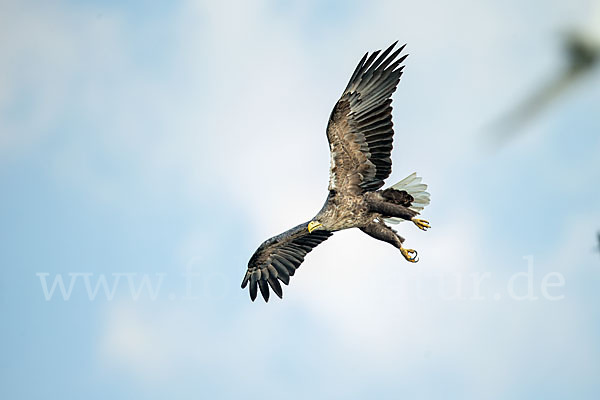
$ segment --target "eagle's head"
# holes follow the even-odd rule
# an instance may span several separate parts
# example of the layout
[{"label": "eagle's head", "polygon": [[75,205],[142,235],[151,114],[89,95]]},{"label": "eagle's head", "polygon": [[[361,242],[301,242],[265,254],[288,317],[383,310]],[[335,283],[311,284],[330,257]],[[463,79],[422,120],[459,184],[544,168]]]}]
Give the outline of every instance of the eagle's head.
[{"label": "eagle's head", "polygon": [[316,230],[323,230],[325,229],[320,221],[316,220],[314,220],[310,222],[309,221],[308,228],[309,233],[311,233]]}]

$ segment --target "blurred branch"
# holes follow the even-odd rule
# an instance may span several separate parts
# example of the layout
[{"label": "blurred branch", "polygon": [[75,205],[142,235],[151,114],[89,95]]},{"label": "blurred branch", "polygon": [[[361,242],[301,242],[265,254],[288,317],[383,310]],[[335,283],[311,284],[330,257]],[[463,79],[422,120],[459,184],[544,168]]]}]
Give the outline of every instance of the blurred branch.
[{"label": "blurred branch", "polygon": [[507,141],[518,133],[519,129],[536,117],[578,80],[592,71],[600,59],[600,45],[596,39],[576,33],[572,33],[566,37],[565,54],[567,58],[567,66],[557,78],[550,82],[535,93],[511,112],[491,126],[497,145]]}]

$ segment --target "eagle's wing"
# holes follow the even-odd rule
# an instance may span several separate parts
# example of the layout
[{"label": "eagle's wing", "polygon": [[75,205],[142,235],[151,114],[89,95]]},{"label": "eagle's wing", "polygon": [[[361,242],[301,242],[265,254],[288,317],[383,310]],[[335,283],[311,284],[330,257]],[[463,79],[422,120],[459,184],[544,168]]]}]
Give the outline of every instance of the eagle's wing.
[{"label": "eagle's wing", "polygon": [[250,282],[249,288],[251,300],[254,301],[257,295],[257,288],[259,288],[266,302],[269,298],[269,285],[281,299],[282,289],[278,279],[287,285],[289,281],[289,277],[294,275],[295,271],[303,261],[307,253],[331,236],[332,232],[321,230],[316,230],[309,234],[308,222],[299,225],[281,234],[271,238],[262,243],[251,258],[248,264],[248,269],[243,280],[241,287],[245,288]]},{"label": "eagle's wing", "polygon": [[347,191],[354,193],[377,190],[383,185],[383,181],[390,175],[392,162],[390,158],[393,138],[391,97],[399,82],[404,66],[399,66],[408,55],[398,58],[404,46],[391,53],[397,42],[381,53],[377,51],[370,55],[366,54],[359,63],[341,97],[335,106],[330,117],[327,129],[327,134],[330,146],[331,159],[329,191]]}]

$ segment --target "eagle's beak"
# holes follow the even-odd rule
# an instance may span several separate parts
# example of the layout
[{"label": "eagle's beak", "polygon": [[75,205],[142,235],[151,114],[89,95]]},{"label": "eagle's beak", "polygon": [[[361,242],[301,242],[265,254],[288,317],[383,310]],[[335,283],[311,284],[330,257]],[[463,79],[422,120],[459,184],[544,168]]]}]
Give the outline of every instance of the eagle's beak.
[{"label": "eagle's beak", "polygon": [[322,226],[322,224],[316,221],[311,221],[308,225],[308,229],[309,233],[312,233],[312,231]]}]

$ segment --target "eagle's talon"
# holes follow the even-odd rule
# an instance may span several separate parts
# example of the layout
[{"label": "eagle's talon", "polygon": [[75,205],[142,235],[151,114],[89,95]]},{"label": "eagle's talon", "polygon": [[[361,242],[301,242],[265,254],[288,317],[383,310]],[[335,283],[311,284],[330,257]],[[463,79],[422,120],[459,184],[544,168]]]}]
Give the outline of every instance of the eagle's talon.
[{"label": "eagle's talon", "polygon": [[420,229],[424,231],[428,230],[427,229],[431,228],[428,221],[420,219],[414,218],[412,218],[412,222]]},{"label": "eagle's talon", "polygon": [[418,254],[416,250],[412,249],[400,248],[400,250],[402,254],[406,260],[412,263],[414,263],[418,262]]}]

